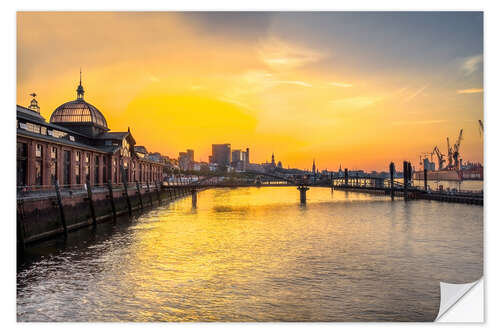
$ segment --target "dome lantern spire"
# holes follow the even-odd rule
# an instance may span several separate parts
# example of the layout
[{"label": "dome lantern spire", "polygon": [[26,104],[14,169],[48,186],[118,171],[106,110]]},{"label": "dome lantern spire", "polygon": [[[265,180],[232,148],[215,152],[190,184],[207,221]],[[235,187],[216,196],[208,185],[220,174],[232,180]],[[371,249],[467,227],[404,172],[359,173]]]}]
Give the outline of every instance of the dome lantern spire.
[{"label": "dome lantern spire", "polygon": [[84,93],[84,89],[82,85],[82,72],[80,67],[80,78],[79,87],[78,85],[76,92],[77,90],[77,99],[79,100],[83,100]]}]

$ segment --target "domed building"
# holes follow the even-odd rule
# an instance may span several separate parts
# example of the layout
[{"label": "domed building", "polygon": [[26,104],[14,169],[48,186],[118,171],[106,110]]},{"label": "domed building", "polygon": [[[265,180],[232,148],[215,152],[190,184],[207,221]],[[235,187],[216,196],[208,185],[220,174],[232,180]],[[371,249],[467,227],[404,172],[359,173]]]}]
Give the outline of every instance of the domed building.
[{"label": "domed building", "polygon": [[50,123],[57,124],[83,133],[90,136],[95,137],[108,131],[109,131],[105,117],[96,107],[84,100],[84,89],[81,82],[81,76],[80,78],[80,82],[77,88],[77,99],[72,101],[66,102],[55,109],[50,118]]},{"label": "domed building", "polygon": [[102,185],[109,182],[114,184],[121,183],[125,180],[129,182],[154,182],[161,181],[165,163],[152,154],[136,154],[134,148],[136,143],[129,129],[123,132],[111,132],[103,113],[96,107],[85,100],[80,71],[80,81],[76,91],[77,99],[62,104],[54,110],[48,123],[40,114],[40,108],[34,94],[30,106],[26,108],[17,104],[17,159],[18,163],[17,184],[21,187],[42,187],[46,185],[53,185],[57,182],[62,185],[71,185],[89,183],[93,185]]}]

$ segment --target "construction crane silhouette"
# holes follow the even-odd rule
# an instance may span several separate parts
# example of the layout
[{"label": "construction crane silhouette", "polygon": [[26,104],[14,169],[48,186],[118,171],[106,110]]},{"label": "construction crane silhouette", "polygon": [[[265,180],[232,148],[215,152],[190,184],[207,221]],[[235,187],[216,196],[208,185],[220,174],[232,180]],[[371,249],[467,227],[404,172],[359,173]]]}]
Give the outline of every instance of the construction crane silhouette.
[{"label": "construction crane silhouette", "polygon": [[431,159],[432,161],[432,156],[435,154],[438,160],[439,166],[439,170],[442,170],[444,166],[445,159],[445,155],[440,152],[438,147],[436,146],[435,146],[431,154]]},{"label": "construction crane silhouette", "polygon": [[449,137],[447,137],[447,155],[448,163],[447,168],[451,168],[451,167],[453,163],[453,154],[452,149],[450,145]]},{"label": "construction crane silhouette", "polygon": [[463,139],[463,129],[460,129],[459,135],[457,140],[453,147],[453,165],[456,168],[458,168],[459,164],[459,158],[460,154],[459,151],[461,143],[461,142]]}]

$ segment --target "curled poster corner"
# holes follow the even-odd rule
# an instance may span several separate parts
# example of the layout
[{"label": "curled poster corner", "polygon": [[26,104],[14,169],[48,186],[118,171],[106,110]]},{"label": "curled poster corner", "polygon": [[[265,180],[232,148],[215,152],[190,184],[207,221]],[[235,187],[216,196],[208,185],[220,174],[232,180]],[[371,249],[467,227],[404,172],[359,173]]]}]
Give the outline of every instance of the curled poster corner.
[{"label": "curled poster corner", "polygon": [[440,321],[440,318],[446,313],[465,295],[481,280],[478,280],[470,283],[460,284],[455,284],[440,282],[440,305],[439,312],[435,320],[436,321]]}]

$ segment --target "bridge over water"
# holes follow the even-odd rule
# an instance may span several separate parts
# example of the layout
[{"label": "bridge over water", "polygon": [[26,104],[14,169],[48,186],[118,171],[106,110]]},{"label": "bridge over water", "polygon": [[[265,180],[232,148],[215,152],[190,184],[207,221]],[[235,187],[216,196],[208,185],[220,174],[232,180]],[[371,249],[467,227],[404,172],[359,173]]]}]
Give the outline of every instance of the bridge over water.
[{"label": "bridge over water", "polygon": [[409,170],[405,173],[405,177],[400,181],[394,179],[394,171],[391,177],[373,176],[368,175],[362,176],[355,175],[351,176],[346,168],[343,176],[331,176],[322,179],[284,176],[279,174],[256,172],[249,171],[238,173],[238,177],[218,176],[210,176],[201,178],[185,177],[174,178],[163,183],[164,188],[189,192],[193,195],[193,202],[196,202],[196,192],[205,188],[228,188],[241,187],[290,186],[297,187],[300,194],[300,202],[305,204],[307,199],[306,193],[310,187],[326,187],[335,190],[363,192],[372,194],[387,195],[393,197],[402,197],[406,200],[422,199],[483,205],[483,195],[482,191],[431,191],[426,183],[422,186],[416,186],[412,183]]}]

